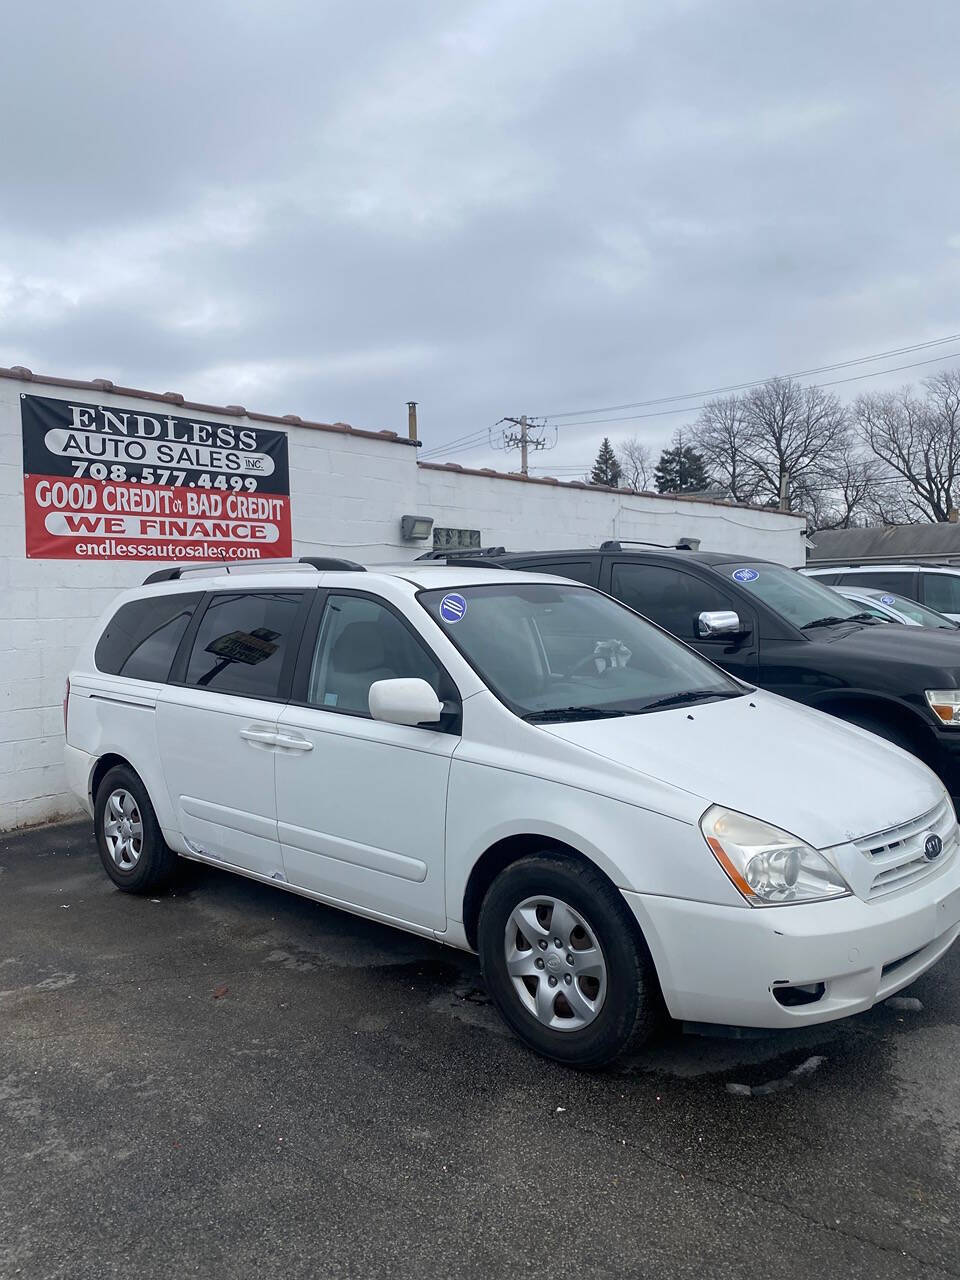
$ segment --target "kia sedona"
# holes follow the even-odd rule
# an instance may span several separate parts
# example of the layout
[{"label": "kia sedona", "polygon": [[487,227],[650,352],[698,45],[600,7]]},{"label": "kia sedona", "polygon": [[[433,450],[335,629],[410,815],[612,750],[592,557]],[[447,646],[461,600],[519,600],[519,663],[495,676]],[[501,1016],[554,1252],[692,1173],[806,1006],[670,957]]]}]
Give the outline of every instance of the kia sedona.
[{"label": "kia sedona", "polygon": [[730,675],[633,611],[588,586],[539,574],[434,564],[370,570],[313,563],[173,569],[120,596],[88,638],[70,674],[66,702],[66,762],[71,786],[93,817],[100,859],[114,886],[128,893],[154,893],[171,881],[182,858],[220,867],[446,944],[478,952],[486,987],[507,1024],[528,1047],[571,1067],[599,1068],[645,1044],[665,1015],[691,1023],[794,1029],[856,1014],[909,984],[946,952],[960,931],[960,862],[955,811],[940,781],[919,761],[876,737]]}]

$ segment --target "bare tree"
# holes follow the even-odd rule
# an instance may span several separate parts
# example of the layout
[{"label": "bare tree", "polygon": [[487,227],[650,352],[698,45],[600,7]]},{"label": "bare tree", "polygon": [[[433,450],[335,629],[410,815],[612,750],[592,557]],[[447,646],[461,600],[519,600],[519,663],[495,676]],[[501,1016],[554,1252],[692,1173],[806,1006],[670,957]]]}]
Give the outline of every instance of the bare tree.
[{"label": "bare tree", "polygon": [[794,490],[797,505],[807,516],[809,532],[853,527],[878,521],[870,518],[876,513],[876,498],[884,485],[884,468],[878,460],[866,454],[849,451],[841,458],[830,463],[819,476],[807,475]]},{"label": "bare tree", "polygon": [[803,386],[794,379],[774,378],[747,393],[744,399],[744,418],[747,435],[745,456],[757,479],[757,496],[772,503],[779,501],[782,484],[785,488],[788,507],[792,508],[805,489],[822,482],[850,451],[850,434],[847,411],[837,396],[816,386]]},{"label": "bare tree", "polygon": [[923,397],[918,397],[909,386],[896,393],[876,393],[859,396],[854,406],[854,417],[861,438],[892,475],[905,482],[908,506],[913,517],[933,521],[946,521],[960,494],[960,368],[941,372],[925,380]]},{"label": "bare tree", "polygon": [[636,435],[617,445],[616,456],[622,471],[622,484],[631,489],[638,491],[651,490],[655,463],[649,449]]},{"label": "bare tree", "polygon": [[745,400],[741,395],[732,395],[706,402],[690,433],[692,442],[704,458],[711,475],[717,483],[727,488],[735,501],[750,502],[757,498],[758,480],[756,469],[750,460],[750,446],[753,436],[747,422]]},{"label": "bare tree", "polygon": [[736,500],[778,506],[783,485],[789,508],[802,508],[831,519],[850,519],[842,498],[831,492],[837,486],[851,488],[852,476],[843,466],[850,453],[850,433],[847,410],[836,396],[816,386],[804,386],[792,379],[775,378],[741,395],[732,395],[706,403],[692,431],[698,449],[703,453],[713,477],[727,486]]}]

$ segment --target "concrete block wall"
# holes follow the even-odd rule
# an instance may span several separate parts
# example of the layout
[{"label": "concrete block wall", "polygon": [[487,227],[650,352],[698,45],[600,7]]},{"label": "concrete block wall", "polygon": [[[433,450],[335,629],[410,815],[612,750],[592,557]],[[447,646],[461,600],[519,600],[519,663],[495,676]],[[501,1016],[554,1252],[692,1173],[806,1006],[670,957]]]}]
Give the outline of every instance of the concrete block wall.
[{"label": "concrete block wall", "polygon": [[671,544],[686,536],[699,538],[703,549],[763,557],[794,567],[804,564],[803,519],[773,510],[758,509],[680,498],[671,498],[549,483],[427,465],[417,467],[417,510],[432,517],[441,526],[481,528],[482,545],[503,545],[512,550],[597,546],[602,540],[616,538]]},{"label": "concrete block wall", "polygon": [[[288,432],[294,554],[333,554],[373,565],[415,559],[430,543],[402,543],[398,532],[402,514],[431,515],[437,525],[480,529],[484,544],[515,548],[591,546],[613,536],[669,543],[682,536],[701,537],[704,547],[770,558],[791,565],[803,564],[803,520],[781,513],[535,482],[418,464],[416,449],[394,437],[276,420],[268,424]],[[25,556],[20,395],[24,392],[152,413],[170,411],[196,420],[238,423],[237,412],[188,406],[141,392],[110,391],[105,386],[20,377],[0,369],[0,819],[1,830],[76,813],[76,804],[66,789],[62,767],[62,700],[66,676],[80,640],[120,590],[140,583],[156,563],[30,560]]]}]

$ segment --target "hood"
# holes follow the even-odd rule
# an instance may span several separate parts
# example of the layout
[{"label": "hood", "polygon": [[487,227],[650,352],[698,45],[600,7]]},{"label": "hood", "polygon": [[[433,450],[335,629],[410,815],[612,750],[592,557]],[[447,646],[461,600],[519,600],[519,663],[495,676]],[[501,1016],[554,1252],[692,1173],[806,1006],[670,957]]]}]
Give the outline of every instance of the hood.
[{"label": "hood", "polygon": [[861,655],[869,660],[907,662],[918,667],[927,667],[960,675],[960,630],[954,630],[885,624],[869,625],[841,623],[834,626],[810,630],[803,633],[808,640],[827,642],[838,646],[838,651],[851,655]]},{"label": "hood", "polygon": [[944,789],[933,773],[913,756],[859,728],[759,689],[740,698],[615,719],[580,721],[544,726],[544,731],[593,753],[703,798],[704,809],[713,802],[769,822],[821,849],[904,823],[935,807],[943,797]]}]

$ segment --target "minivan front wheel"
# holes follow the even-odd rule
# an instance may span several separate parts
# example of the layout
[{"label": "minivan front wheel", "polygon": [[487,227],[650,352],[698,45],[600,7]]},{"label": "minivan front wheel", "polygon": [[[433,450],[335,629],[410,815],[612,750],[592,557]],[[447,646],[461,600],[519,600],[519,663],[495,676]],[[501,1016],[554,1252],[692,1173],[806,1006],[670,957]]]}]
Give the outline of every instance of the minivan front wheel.
[{"label": "minivan front wheel", "polygon": [[119,889],[132,893],[152,892],[169,884],[177,864],[177,856],[165,843],[146,789],[137,774],[127,766],[118,765],[107,772],[98,786],[95,801],[94,825],[101,861],[109,877]]},{"label": "minivan front wheel", "polygon": [[600,1068],[649,1039],[659,1023],[663,1004],[650,955],[621,895],[598,870],[565,854],[546,851],[511,864],[494,880],[483,902],[478,927],[478,948],[486,986],[508,1024],[528,1046],[553,1059],[580,1068]]}]

